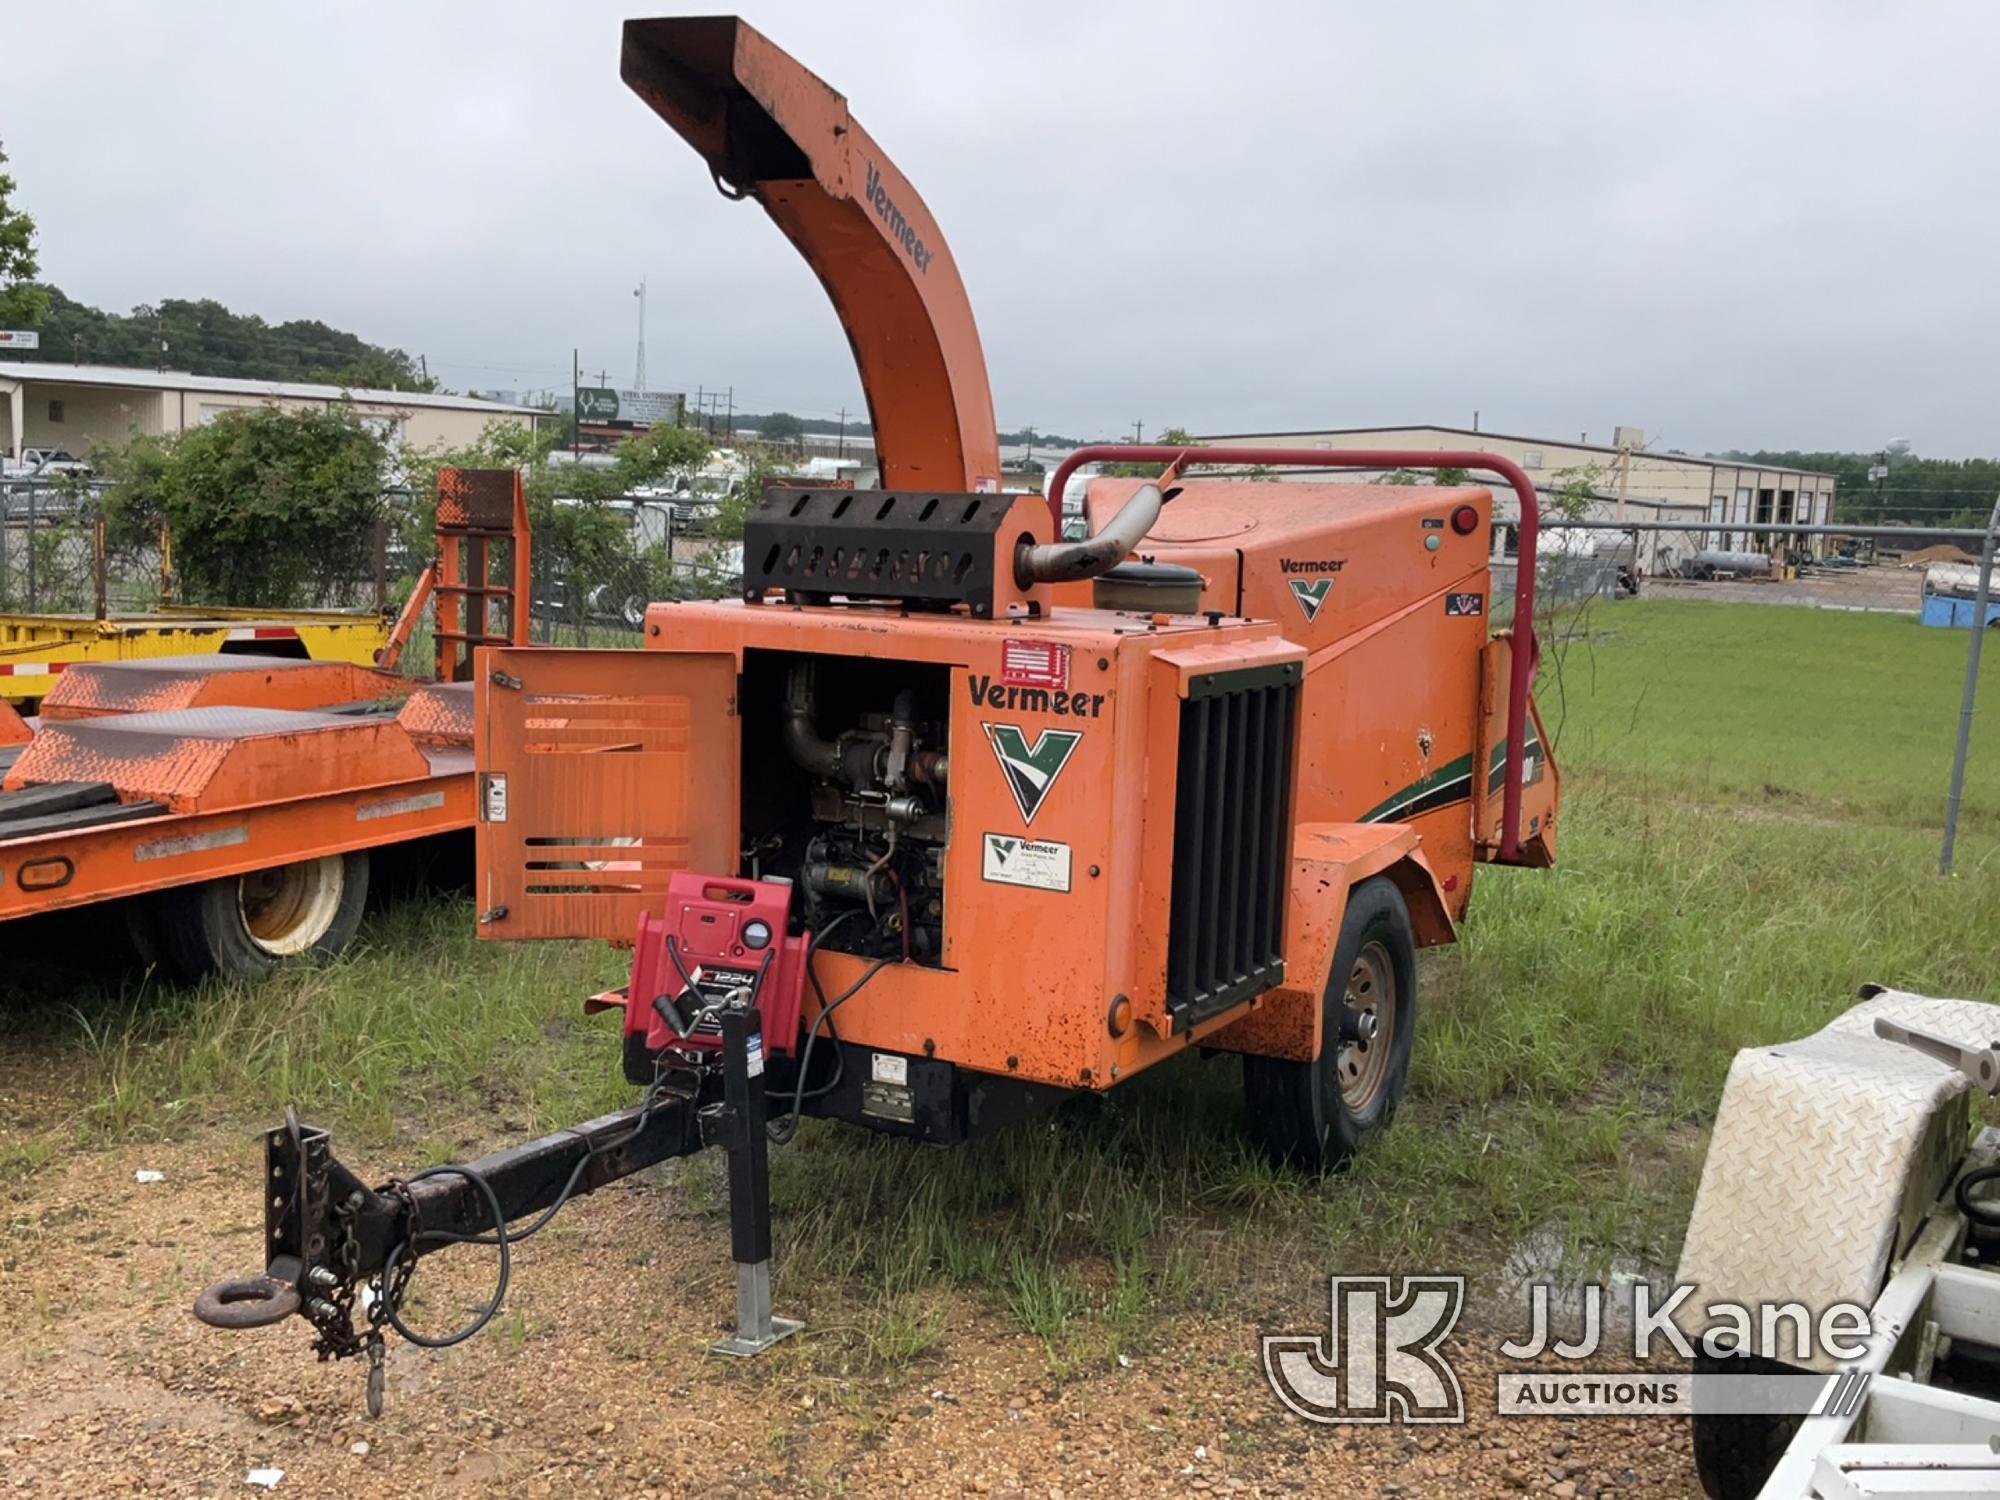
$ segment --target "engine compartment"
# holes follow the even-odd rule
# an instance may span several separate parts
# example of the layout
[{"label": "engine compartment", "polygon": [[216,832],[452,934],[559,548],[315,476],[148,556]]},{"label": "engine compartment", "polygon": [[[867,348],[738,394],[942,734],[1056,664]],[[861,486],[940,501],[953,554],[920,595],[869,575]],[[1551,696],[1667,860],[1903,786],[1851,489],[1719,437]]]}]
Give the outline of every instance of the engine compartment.
[{"label": "engine compartment", "polygon": [[941,968],[944,948],[944,863],[950,837],[949,760],[950,669],[942,664],[750,649],[743,666],[742,867],[749,878],[787,878],[795,888],[794,912],[821,948],[868,957],[897,958]]}]

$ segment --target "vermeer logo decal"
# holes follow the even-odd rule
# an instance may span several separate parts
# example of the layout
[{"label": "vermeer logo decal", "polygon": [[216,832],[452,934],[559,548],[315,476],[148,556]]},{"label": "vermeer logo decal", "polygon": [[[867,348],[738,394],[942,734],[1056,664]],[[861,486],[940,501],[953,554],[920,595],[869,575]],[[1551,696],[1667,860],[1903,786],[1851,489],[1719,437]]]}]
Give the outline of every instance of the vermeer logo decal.
[{"label": "vermeer logo decal", "polygon": [[924,245],[914,226],[908,223],[883,186],[877,166],[871,162],[866,167],[866,199],[886,226],[891,239],[899,244],[920,272],[926,272],[935,252]]},{"label": "vermeer logo decal", "polygon": [[1295,579],[1289,581],[1289,586],[1308,623],[1314,621],[1329,595],[1334,580],[1329,577],[1315,580]]},{"label": "vermeer logo decal", "polygon": [[983,836],[982,878],[990,882],[1063,893],[1069,892],[1071,885],[1071,847],[1064,843],[1031,839],[1020,836],[988,833]]},{"label": "vermeer logo decal", "polygon": [[981,725],[1000,763],[1025,824],[1030,823],[1083,736],[1081,732],[1051,729],[1043,731],[1031,747],[1020,727],[1006,724]]}]

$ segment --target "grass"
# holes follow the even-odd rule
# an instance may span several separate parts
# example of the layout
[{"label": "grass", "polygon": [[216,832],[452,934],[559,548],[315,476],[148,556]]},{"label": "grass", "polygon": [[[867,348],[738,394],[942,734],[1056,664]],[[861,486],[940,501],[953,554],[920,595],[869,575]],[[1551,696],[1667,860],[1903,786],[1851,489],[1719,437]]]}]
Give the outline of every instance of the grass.
[{"label": "grass", "polygon": [[[1566,778],[1558,870],[1484,870],[1458,945],[1426,954],[1415,1084],[1395,1129],[1347,1173],[1317,1181],[1272,1167],[1243,1144],[1237,1064],[1191,1057],[972,1146],[940,1153],[813,1121],[772,1163],[785,1302],[845,1336],[812,1340],[813,1358],[894,1366],[924,1357],[947,1339],[952,1298],[976,1297],[1043,1342],[1053,1376],[1148,1352],[1162,1314],[1303,1307],[1329,1269],[1493,1269],[1522,1241],[1555,1242],[1588,1274],[1616,1255],[1671,1265],[1723,1074],[1736,1048],[1809,1032],[1843,1008],[1869,979],[1942,994],[2000,997],[2000,727],[1975,744],[1957,879],[1934,870],[1966,639],[1897,619],[1767,607],[1643,601],[1596,608],[1548,664],[1541,700]],[[170,1133],[215,1117],[262,1119],[285,1102],[378,1140],[408,1130],[401,1158],[439,1159],[626,1103],[607,1021],[584,1022],[578,998],[620,978],[620,956],[591,946],[480,944],[462,902],[438,900],[378,916],[350,958],[255,986],[211,985],[178,994],[107,983],[30,1011],[24,1025],[36,1057],[80,1070],[89,1100],[75,1124],[88,1140]],[[46,1161],[46,1131],[0,1147],[9,1177]],[[724,1195],[693,1171],[681,1176],[694,1210],[721,1217]],[[1985,689],[2000,704],[2000,658]]]},{"label": "grass", "polygon": [[371,917],[356,948],[336,963],[287,971],[260,985],[209,980],[186,990],[117,977],[51,998],[43,970],[8,986],[17,1032],[38,1041],[86,1082],[77,1124],[87,1140],[172,1134],[217,1115],[265,1117],[289,1104],[380,1141],[408,1123],[448,1157],[472,1103],[484,1111],[499,1099],[510,1127],[549,1128],[624,1105],[627,1091],[604,1059],[615,1021],[591,1023],[581,1015],[579,999],[623,979],[618,954],[584,944],[503,945],[480,943],[462,899],[409,900]]},{"label": "grass", "polygon": [[[1590,608],[1578,630],[1543,631],[1550,638],[1570,634],[1568,647],[1549,646],[1540,692],[1543,715],[1569,766],[1642,777],[1649,790],[1671,790],[1712,802],[1785,798],[1825,817],[1862,817],[1913,826],[1939,827],[1960,711],[1967,647],[1966,632],[1924,628],[1912,617],[1750,604],[1640,600]],[[1964,825],[2000,833],[2000,730],[1988,729],[1984,748],[1975,740]],[[1984,653],[1982,688],[1989,726],[2000,718],[2000,651]]]}]

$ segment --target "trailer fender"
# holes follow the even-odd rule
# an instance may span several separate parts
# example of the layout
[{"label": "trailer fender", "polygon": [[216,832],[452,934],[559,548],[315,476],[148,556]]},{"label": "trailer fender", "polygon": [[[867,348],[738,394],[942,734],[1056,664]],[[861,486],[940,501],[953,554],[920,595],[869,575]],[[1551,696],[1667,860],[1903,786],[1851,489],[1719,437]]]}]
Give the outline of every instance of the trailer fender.
[{"label": "trailer fender", "polygon": [[[1751,1308],[1774,1303],[1799,1303],[1818,1312],[1835,1305],[1874,1302],[1892,1265],[1952,1178],[1969,1132],[1972,1081],[1955,1066],[1875,1033],[1878,1019],[1917,1029],[1978,1054],[2000,1033],[2000,1007],[1976,1001],[1925,996],[1870,984],[1860,990],[1860,1002],[1807,1038],[1738,1051],[1727,1076],[1683,1244],[1676,1280],[1701,1288],[1678,1313],[1684,1334],[1701,1334],[1699,1309],[1729,1302]],[[1841,1364],[1818,1340],[1808,1352],[1795,1347],[1796,1329],[1786,1325],[1784,1346],[1756,1352],[1811,1369],[1830,1372]]]},{"label": "trailer fender", "polygon": [[1407,824],[1309,823],[1295,828],[1290,892],[1285,929],[1286,980],[1281,986],[1265,994],[1251,1013],[1202,1038],[1203,1045],[1220,1050],[1305,1061],[1319,1055],[1324,991],[1351,889],[1376,875],[1391,879],[1405,897],[1418,947],[1450,942],[1454,931],[1444,895],[1421,847],[1421,836]]}]

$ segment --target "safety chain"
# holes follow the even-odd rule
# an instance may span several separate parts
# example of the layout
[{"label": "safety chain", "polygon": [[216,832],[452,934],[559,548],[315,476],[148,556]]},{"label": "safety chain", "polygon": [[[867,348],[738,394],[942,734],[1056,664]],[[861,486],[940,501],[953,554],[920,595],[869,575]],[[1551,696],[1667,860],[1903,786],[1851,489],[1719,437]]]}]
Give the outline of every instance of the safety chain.
[{"label": "safety chain", "polygon": [[400,1305],[415,1267],[417,1256],[414,1248],[416,1205],[408,1189],[401,1181],[392,1179],[380,1190],[386,1195],[396,1197],[403,1206],[409,1233],[401,1248],[402,1252],[394,1263],[385,1265],[373,1285],[373,1295],[367,1307],[368,1330],[363,1340],[369,1365],[366,1387],[366,1407],[371,1418],[381,1416],[385,1397],[386,1326],[392,1310]]},{"label": "safety chain", "polygon": [[335,1205],[333,1213],[340,1230],[336,1250],[340,1266],[336,1281],[309,1308],[309,1314],[319,1334],[313,1347],[320,1361],[349,1358],[362,1353],[364,1345],[353,1326],[353,1306],[359,1279],[359,1245],[356,1227],[356,1203],[351,1198]]},{"label": "safety chain", "polygon": [[[337,1278],[308,1314],[319,1334],[313,1347],[321,1362],[365,1355],[368,1365],[366,1400],[370,1417],[381,1416],[385,1391],[386,1328],[391,1309],[399,1305],[417,1262],[414,1248],[406,1242],[396,1263],[385,1266],[371,1286],[365,1314],[365,1332],[355,1330],[353,1307],[362,1282],[357,1221],[362,1200],[358,1192],[333,1208],[339,1232],[335,1253],[339,1264]],[[409,1223],[415,1224],[415,1203],[404,1184],[393,1180],[380,1191],[401,1200]]]}]

